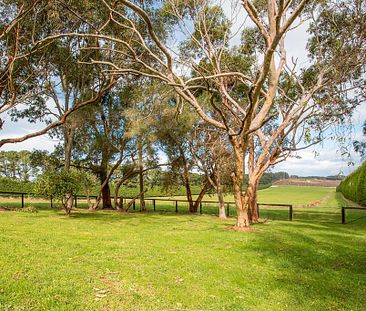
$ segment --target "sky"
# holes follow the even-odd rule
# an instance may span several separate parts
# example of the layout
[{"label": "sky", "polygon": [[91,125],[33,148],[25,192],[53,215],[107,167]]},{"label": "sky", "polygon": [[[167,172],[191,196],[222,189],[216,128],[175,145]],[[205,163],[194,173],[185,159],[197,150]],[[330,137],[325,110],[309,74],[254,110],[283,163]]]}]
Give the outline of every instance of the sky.
[{"label": "sky", "polygon": [[[350,148],[351,158],[343,158],[339,151],[339,146],[334,142],[330,140],[326,140],[323,144],[297,153],[297,157],[291,158],[272,169],[272,171],[287,171],[290,175],[307,176],[313,175],[322,176],[336,175],[342,173],[346,175],[353,171],[360,163],[359,157]],[[307,41],[306,23],[287,34],[285,43],[288,55],[288,59],[295,58],[299,66],[307,64],[306,40]],[[11,121],[9,117],[5,117],[5,122],[2,130],[0,130],[0,139],[21,136],[43,128],[45,124],[31,124],[24,120],[21,120],[15,123]],[[50,139],[46,134],[45,136],[33,138],[21,143],[4,145],[0,150],[28,150],[39,149],[52,151],[58,141]],[[353,131],[347,138],[350,143],[356,139],[362,139],[362,125],[366,119],[366,105],[364,104],[355,111],[352,119]],[[226,0],[221,2],[225,12],[230,17],[232,13],[231,4],[230,0]],[[233,24],[232,31],[234,34],[238,28],[243,24],[238,18]],[[231,39],[231,44],[236,45],[240,43],[240,33]],[[242,9],[239,5],[234,10],[238,16],[242,16]],[[347,163],[352,161],[356,164],[351,166]],[[1,118],[4,118],[2,114]]]}]

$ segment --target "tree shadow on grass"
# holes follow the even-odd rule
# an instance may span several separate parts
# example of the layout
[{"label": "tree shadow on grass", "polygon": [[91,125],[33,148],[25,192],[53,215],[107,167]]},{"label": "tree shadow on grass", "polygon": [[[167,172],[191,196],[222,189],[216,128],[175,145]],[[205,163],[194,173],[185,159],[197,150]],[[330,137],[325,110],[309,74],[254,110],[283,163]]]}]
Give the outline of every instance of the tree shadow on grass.
[{"label": "tree shadow on grass", "polygon": [[[263,264],[269,261],[276,271],[273,281],[274,285],[287,293],[293,303],[299,303],[298,310],[310,309],[310,303],[315,303],[314,310],[345,309],[362,310],[361,306],[366,306],[366,297],[365,293],[366,283],[366,257],[364,252],[366,248],[366,242],[365,235],[350,235],[353,231],[335,226],[318,226],[300,223],[292,226],[291,230],[285,227],[270,234],[258,235],[256,242],[251,247],[251,251],[255,252]],[[323,308],[318,305],[323,303]]]},{"label": "tree shadow on grass", "polygon": [[[74,220],[80,219],[88,221],[98,221],[106,223],[124,223],[135,226],[142,224],[151,223],[151,224],[156,223],[173,224],[186,223],[189,221],[193,221],[198,218],[206,217],[212,219],[216,218],[211,216],[206,215],[192,214],[161,213],[155,212],[136,212],[126,213],[114,211],[107,211],[109,212],[101,211],[92,212],[84,211],[74,211],[71,213],[71,217],[62,217],[63,215],[62,211],[59,211],[56,215],[61,217],[60,219],[73,221]],[[46,217],[54,217],[55,215],[51,216],[47,215]]]}]

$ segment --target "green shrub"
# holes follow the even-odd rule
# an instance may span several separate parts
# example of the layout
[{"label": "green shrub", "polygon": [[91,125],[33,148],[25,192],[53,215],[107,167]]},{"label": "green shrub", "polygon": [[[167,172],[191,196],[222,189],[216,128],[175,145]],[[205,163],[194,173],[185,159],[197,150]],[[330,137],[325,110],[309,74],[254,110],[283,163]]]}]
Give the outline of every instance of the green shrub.
[{"label": "green shrub", "polygon": [[63,170],[59,171],[51,171],[44,174],[38,177],[36,181],[34,189],[36,194],[48,198],[53,198],[62,202],[62,204],[66,212],[66,214],[70,214],[72,206],[68,204],[74,195],[78,193],[81,187],[81,183],[79,174],[75,171],[68,172]]}]

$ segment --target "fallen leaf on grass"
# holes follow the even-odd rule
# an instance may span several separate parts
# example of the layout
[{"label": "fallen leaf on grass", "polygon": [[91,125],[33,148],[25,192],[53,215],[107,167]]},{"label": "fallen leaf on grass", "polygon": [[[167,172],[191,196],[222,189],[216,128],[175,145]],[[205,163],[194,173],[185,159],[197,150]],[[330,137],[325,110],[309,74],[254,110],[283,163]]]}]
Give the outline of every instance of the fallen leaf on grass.
[{"label": "fallen leaf on grass", "polygon": [[108,296],[107,294],[96,294],[96,297],[100,298],[104,298]]},{"label": "fallen leaf on grass", "polygon": [[108,274],[118,274],[121,272],[116,271],[118,272],[111,271],[105,272]]},{"label": "fallen leaf on grass", "polygon": [[107,295],[109,291],[110,290],[106,289],[93,288],[97,293],[94,295],[96,296],[95,300],[101,300],[99,299],[104,298],[108,296],[109,295]]}]

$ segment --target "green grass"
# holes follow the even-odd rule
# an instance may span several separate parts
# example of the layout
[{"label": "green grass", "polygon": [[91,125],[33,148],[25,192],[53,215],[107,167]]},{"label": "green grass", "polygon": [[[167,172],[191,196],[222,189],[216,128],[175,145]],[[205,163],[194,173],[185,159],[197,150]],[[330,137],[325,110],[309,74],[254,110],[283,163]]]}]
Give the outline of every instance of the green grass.
[{"label": "green grass", "polygon": [[61,211],[42,209],[38,213],[0,212],[0,310],[312,310],[365,310],[366,302],[365,290],[366,286],[366,217],[345,225],[339,224],[339,205],[343,204],[341,197],[333,192],[327,192],[323,207],[297,208],[298,213],[310,212],[307,217],[295,217],[295,221],[271,221],[267,224],[254,226],[256,232],[233,232],[226,229],[234,223],[234,219],[220,221],[212,216],[143,213],[120,214],[112,212],[73,212],[73,217],[63,218]]}]

